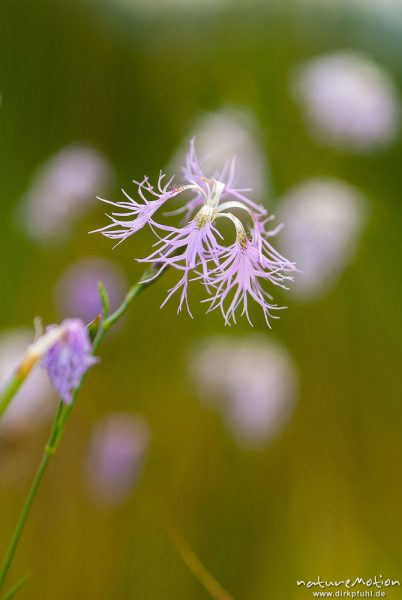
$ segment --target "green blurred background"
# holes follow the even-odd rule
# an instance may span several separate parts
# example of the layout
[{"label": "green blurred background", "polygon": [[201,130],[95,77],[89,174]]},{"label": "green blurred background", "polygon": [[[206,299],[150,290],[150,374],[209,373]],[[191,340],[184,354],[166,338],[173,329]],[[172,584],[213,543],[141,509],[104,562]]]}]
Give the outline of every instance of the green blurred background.
[{"label": "green blurred background", "polygon": [[[224,332],[223,320],[215,313],[206,317],[193,301],[194,319],[176,313],[174,302],[159,310],[167,285],[175,280],[170,272],[138,299],[121,329],[101,348],[102,363],[90,374],[62,445],[41,489],[9,580],[28,570],[33,574],[19,596],[26,599],[125,598],[180,600],[208,598],[208,594],[185,566],[166,533],[159,509],[162,504],[204,564],[237,600],[290,600],[312,596],[296,587],[296,579],[366,577],[376,574],[402,579],[402,503],[401,310],[401,138],[382,151],[365,154],[343,152],[313,143],[289,90],[289,73],[302,60],[336,49],[361,49],[389,71],[400,88],[402,83],[402,17],[341,3],[165,3],[47,0],[17,2],[2,0],[0,7],[0,120],[2,232],[0,238],[0,330],[30,325],[37,314],[47,323],[59,320],[54,300],[54,284],[65,268],[81,256],[96,255],[116,260],[130,282],[140,277],[141,267],[132,260],[146,251],[151,237],[144,232],[112,251],[110,240],[86,232],[105,223],[104,207],[98,204],[76,223],[71,238],[64,244],[35,244],[19,226],[16,209],[38,165],[68,143],[89,143],[108,159],[116,172],[113,190],[96,192],[119,199],[119,187],[146,173],[153,177],[167,164],[202,112],[233,106],[248,110],[257,117],[273,189],[266,205],[275,211],[275,198],[308,177],[337,176],[363,190],[369,202],[369,218],[353,262],[344,270],[340,282],[326,296],[306,304],[287,300],[289,308],[268,332],[261,315],[255,313],[256,330],[285,344],[297,365],[299,384],[298,401],[289,424],[277,438],[255,451],[237,446],[218,415],[201,404],[187,373],[186,356],[194,340]],[[81,467],[93,423],[105,413],[132,410],[146,418],[152,434],[148,456],[132,496],[123,506],[107,510],[95,506],[88,496]],[[2,451],[1,461],[10,460],[19,474],[17,483],[0,482],[0,552],[5,548],[46,437],[46,427]],[[243,321],[226,334],[243,337],[250,329]],[[390,590],[389,598],[402,598],[402,590]],[[22,444],[27,448],[22,466],[18,459]]]}]

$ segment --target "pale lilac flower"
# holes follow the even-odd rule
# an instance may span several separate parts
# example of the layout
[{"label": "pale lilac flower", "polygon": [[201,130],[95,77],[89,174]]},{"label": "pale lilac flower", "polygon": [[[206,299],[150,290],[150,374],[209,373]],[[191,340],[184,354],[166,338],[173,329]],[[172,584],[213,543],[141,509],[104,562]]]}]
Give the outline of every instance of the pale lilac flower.
[{"label": "pale lilac flower", "polygon": [[400,111],[398,95],[395,84],[386,71],[364,55],[350,52],[337,52],[319,57],[308,62],[298,70],[292,83],[294,92],[304,107],[307,121],[314,136],[321,142],[358,151],[368,151],[387,144],[394,140],[399,131]]},{"label": "pale lilac flower", "polygon": [[[91,345],[85,324],[80,319],[66,319],[61,325],[64,329],[63,335],[46,353],[42,361],[42,365],[47,371],[50,381],[59,394],[63,401],[69,405],[72,401],[72,392],[78,385],[82,377],[89,367],[93,365],[96,361],[91,352]],[[47,332],[57,326],[52,325],[47,328]]]},{"label": "pale lilac flower", "polygon": [[[20,388],[0,420],[0,436],[17,437],[49,420],[54,406],[54,393],[46,375],[41,369],[34,367],[28,378]],[[22,357],[32,342],[32,333],[26,329],[17,329],[0,333],[0,388],[5,384],[10,375],[18,366]]]},{"label": "pale lilac flower", "polygon": [[290,416],[296,398],[297,380],[296,370],[292,360],[284,347],[261,336],[256,334],[244,337],[223,336],[208,338],[196,344],[189,355],[189,370],[200,397],[221,412],[228,427],[240,444],[249,447],[258,447],[275,437],[284,427]]},{"label": "pale lilac flower", "polygon": [[[162,185],[164,174],[160,176],[157,192],[153,191],[146,177],[139,186],[140,204],[135,201],[114,203],[122,212],[111,214],[112,223],[100,230],[105,236],[123,240],[148,224],[158,239],[153,252],[141,261],[158,265],[159,269],[149,280],[157,276],[169,266],[179,271],[182,276],[169,292],[165,302],[176,292],[180,292],[179,311],[185,302],[188,308],[188,287],[191,280],[201,280],[211,300],[210,310],[220,307],[227,324],[232,320],[236,322],[236,310],[240,307],[249,320],[248,299],[251,298],[261,306],[267,323],[272,310],[278,306],[271,304],[271,297],[264,284],[285,287],[285,283],[291,279],[296,266],[277,253],[268,241],[279,229],[270,232],[266,230],[266,225],[273,217],[267,217],[266,210],[247,196],[248,189],[236,187],[236,168],[234,159],[214,177],[205,176],[195,151],[194,141],[191,141],[183,172],[183,184],[171,188],[172,179],[166,185]],[[172,198],[187,193],[189,198],[178,212],[185,212],[185,220],[179,228],[156,222],[155,215],[158,209]],[[229,221],[235,230],[235,243],[226,243],[223,233],[216,224],[223,219]],[[154,200],[147,199],[143,189],[154,196]],[[245,225],[235,213],[245,216]]]},{"label": "pale lilac flower", "polygon": [[300,300],[310,300],[324,294],[334,286],[340,277],[345,267],[354,255],[360,235],[367,218],[367,201],[354,187],[335,179],[313,179],[305,182],[289,191],[281,201],[279,215],[286,223],[281,240],[285,252],[289,252],[295,259],[302,273],[296,280],[291,292]]},{"label": "pale lilac flower", "polygon": [[62,317],[69,316],[81,319],[87,323],[93,320],[101,311],[101,304],[98,289],[98,282],[102,281],[108,293],[111,311],[115,310],[120,303],[127,287],[125,277],[117,265],[111,261],[98,257],[86,257],[70,265],[62,275],[56,286],[56,302]]},{"label": "pale lilac flower", "polygon": [[96,190],[106,186],[112,178],[113,174],[111,167],[104,157],[95,150],[89,147],[74,144],[66,147],[56,153],[37,169],[19,208],[21,213],[23,226],[30,237],[37,241],[59,243],[68,237],[74,223],[94,205]]},{"label": "pale lilac flower", "polygon": [[130,413],[114,413],[105,417],[95,425],[92,433],[84,466],[84,473],[91,495],[96,503],[104,505],[118,505],[127,499],[140,473],[148,446],[149,438],[149,430],[147,424],[142,418]]}]

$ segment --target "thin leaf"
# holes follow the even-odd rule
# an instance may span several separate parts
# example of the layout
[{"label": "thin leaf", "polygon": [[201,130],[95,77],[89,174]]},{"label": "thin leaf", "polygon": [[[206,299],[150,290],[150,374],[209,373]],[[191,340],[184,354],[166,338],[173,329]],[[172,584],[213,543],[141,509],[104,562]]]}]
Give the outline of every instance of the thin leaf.
[{"label": "thin leaf", "polygon": [[102,315],[104,319],[108,316],[110,304],[109,299],[109,297],[106,289],[101,281],[99,281],[98,284],[98,290],[101,301],[102,307]]},{"label": "thin leaf", "polygon": [[15,596],[22,586],[26,583],[30,576],[30,573],[27,573],[19,579],[15,585],[11,588],[6,593],[3,597],[2,600],[11,600]]},{"label": "thin leaf", "polygon": [[102,319],[101,315],[99,314],[96,318],[87,325],[88,333],[91,343],[95,338],[97,333]]},{"label": "thin leaf", "polygon": [[168,534],[179,555],[192,573],[214,600],[234,600],[233,596],[226,591],[222,586],[210,573],[194,552],[172,521],[165,509],[162,515],[163,521]]}]

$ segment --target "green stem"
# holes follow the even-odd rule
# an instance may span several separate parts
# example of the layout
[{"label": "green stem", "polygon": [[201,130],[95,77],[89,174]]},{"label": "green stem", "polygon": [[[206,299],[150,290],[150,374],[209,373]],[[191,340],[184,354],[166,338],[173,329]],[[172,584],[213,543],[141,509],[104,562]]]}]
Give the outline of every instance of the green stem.
[{"label": "green stem", "polygon": [[[72,403],[66,406],[61,400],[58,409],[49,438],[40,463],[29,491],[10,542],[2,565],[0,569],[0,591],[2,588],[10,568],[33,503],[51,458],[56,452],[69,418],[86,376],[85,373],[72,395]],[[92,351],[95,355],[104,338],[107,331],[126,313],[132,302],[142,290],[149,286],[156,278],[151,281],[140,282],[131,287],[119,308],[109,316],[102,320],[92,345]],[[9,391],[5,390],[0,400],[0,417],[2,405],[6,407],[22,383],[22,381],[11,386]],[[143,279],[147,279],[158,273],[153,266],[144,273]]]},{"label": "green stem", "polygon": [[0,589],[2,588],[10,568],[21,536],[32,506],[34,500],[47,467],[51,456],[51,453],[45,452],[43,456],[30,489],[11,540],[0,572]]},{"label": "green stem", "polygon": [[[147,287],[156,280],[147,281],[148,279],[157,273],[157,269],[152,265],[144,274],[142,280],[138,283],[131,287],[119,308],[106,319],[103,323],[102,329],[104,333],[111,327],[123,316],[130,306],[133,300]],[[96,342],[97,342],[96,337],[94,343],[95,350],[97,349]]]}]

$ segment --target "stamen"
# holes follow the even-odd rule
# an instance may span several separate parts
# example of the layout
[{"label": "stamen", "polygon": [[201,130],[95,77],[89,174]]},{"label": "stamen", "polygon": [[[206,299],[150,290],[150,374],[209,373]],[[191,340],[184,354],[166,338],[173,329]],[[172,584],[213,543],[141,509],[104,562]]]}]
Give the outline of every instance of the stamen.
[{"label": "stamen", "polygon": [[217,209],[217,211],[222,212],[228,209],[238,208],[241,209],[245,210],[249,215],[253,217],[253,211],[243,203],[240,201],[229,201],[220,205]]},{"label": "stamen", "polygon": [[240,246],[244,251],[247,247],[249,242],[249,239],[246,233],[244,232],[239,234],[238,235],[237,239],[238,241]]},{"label": "stamen", "polygon": [[215,214],[215,218],[227,218],[233,222],[236,228],[237,240],[240,244],[243,249],[247,246],[248,240],[246,232],[243,225],[238,217],[229,212],[219,212]]},{"label": "stamen", "polygon": [[211,223],[214,219],[214,209],[207,205],[204,205],[200,210],[195,217],[194,220],[195,223],[197,228],[200,229],[206,225],[206,224]]},{"label": "stamen", "polygon": [[208,206],[215,210],[218,205],[222,194],[222,193],[225,187],[225,184],[217,180],[213,179],[212,182],[212,193],[211,191],[207,202]]}]

